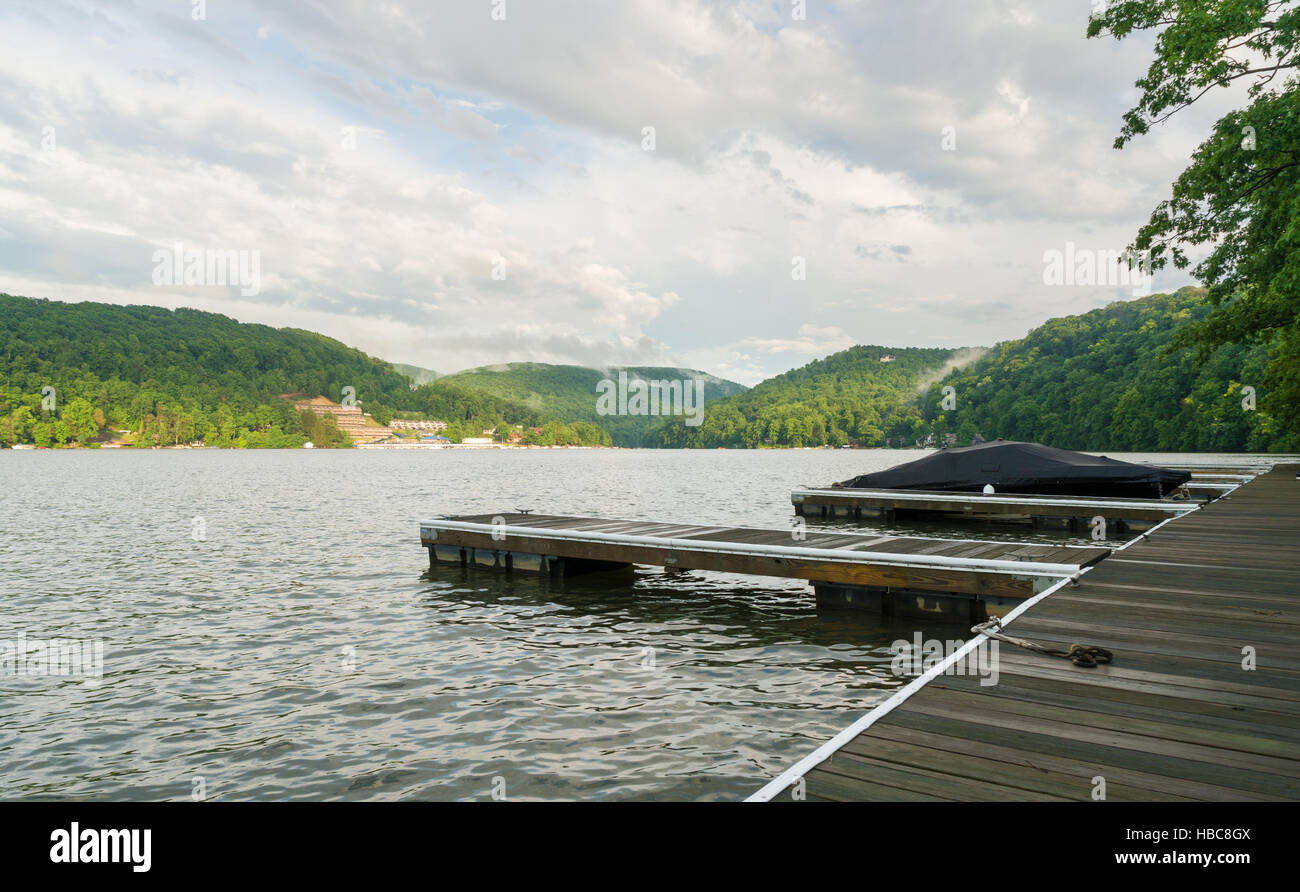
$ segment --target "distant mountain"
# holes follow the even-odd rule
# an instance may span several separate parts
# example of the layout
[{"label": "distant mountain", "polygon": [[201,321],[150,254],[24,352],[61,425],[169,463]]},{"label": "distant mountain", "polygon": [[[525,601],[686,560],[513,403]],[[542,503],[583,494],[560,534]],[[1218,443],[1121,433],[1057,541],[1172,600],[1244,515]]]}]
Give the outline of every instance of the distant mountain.
[{"label": "distant mountain", "polygon": [[896,348],[877,346],[856,346],[759,383],[754,388],[710,404],[701,424],[693,427],[673,418],[658,428],[647,443],[667,447],[732,447],[845,445],[880,446],[893,436],[902,444],[911,445],[913,432],[923,423],[915,397],[928,381],[940,376],[952,362],[971,351],[942,348]]},{"label": "distant mountain", "polygon": [[471,369],[441,377],[437,383],[491,396],[527,408],[540,415],[564,422],[593,422],[608,431],[616,445],[636,447],[646,445],[646,437],[664,421],[661,416],[626,414],[603,414],[598,404],[602,381],[612,382],[617,388],[621,373],[625,375],[630,390],[632,381],[703,381],[703,404],[746,391],[745,386],[697,370],[674,367],[618,367],[599,369],[580,366],[537,363],[511,363]]},{"label": "distant mountain", "polygon": [[[977,431],[985,437],[1035,441],[1067,449],[1130,451],[1300,451],[1300,432],[1285,429],[1262,408],[1271,345],[1224,345],[1202,361],[1191,348],[1174,348],[1178,333],[1211,310],[1203,289],[1188,286],[1173,294],[1158,294],[1112,304],[1084,314],[1051,319],[1022,338],[1000,343],[979,360],[933,383],[922,403],[926,427],[938,435],[953,433],[959,446],[968,443]],[[951,411],[943,408],[943,387],[952,387]]]},{"label": "distant mountain", "polygon": [[441,374],[433,370],[427,369],[417,366],[398,363],[392,363],[393,368],[398,372],[411,378],[416,385],[427,383],[443,377]]}]

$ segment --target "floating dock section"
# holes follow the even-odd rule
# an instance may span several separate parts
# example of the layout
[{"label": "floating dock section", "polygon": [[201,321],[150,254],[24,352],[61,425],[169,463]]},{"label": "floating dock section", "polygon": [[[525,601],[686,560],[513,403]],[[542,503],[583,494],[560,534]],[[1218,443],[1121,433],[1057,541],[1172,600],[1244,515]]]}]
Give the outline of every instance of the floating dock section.
[{"label": "floating dock section", "polygon": [[947,517],[1033,521],[1038,526],[1057,524],[1067,526],[1072,530],[1087,529],[1098,516],[1115,525],[1115,533],[1125,533],[1130,528],[1142,529],[1198,509],[1202,502],[1187,500],[1138,499],[958,492],[811,487],[793,490],[791,500],[796,514],[807,517],[882,518],[888,522],[907,516],[940,515]]},{"label": "floating dock section", "polygon": [[1060,649],[1080,641],[1111,650],[1114,662],[1088,667],[999,641],[993,664],[997,677],[959,671],[973,649],[991,645],[979,634],[756,793],[750,800],[930,801],[1055,800],[1300,800],[1300,465],[1281,465],[1186,517],[1171,520],[1081,575],[1077,586],[1057,585],[1008,614],[1006,634]]},{"label": "floating dock section", "polygon": [[571,575],[616,569],[634,564],[658,566],[674,571],[701,570],[809,580],[813,585],[819,607],[861,609],[888,615],[920,615],[958,620],[1001,614],[1059,580],[1070,577],[1110,555],[1110,549],[1030,544],[833,533],[689,525],[598,518],[504,513],[442,518],[421,523],[421,544],[428,549],[431,563],[448,562],[505,571]]}]

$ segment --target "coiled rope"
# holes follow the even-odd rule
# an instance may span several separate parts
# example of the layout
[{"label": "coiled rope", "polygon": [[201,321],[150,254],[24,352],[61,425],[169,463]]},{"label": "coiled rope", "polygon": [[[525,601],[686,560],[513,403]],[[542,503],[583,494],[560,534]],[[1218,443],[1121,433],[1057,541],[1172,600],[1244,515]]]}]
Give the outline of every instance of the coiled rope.
[{"label": "coiled rope", "polygon": [[1089,668],[1094,667],[1099,663],[1112,663],[1114,654],[1107,649],[1095,646],[1079,644],[1071,644],[1068,651],[1050,647],[1027,640],[1006,635],[1001,632],[1000,619],[995,618],[987,622],[972,627],[972,633],[985,635],[991,638],[1042,654],[1068,659],[1075,665]]}]

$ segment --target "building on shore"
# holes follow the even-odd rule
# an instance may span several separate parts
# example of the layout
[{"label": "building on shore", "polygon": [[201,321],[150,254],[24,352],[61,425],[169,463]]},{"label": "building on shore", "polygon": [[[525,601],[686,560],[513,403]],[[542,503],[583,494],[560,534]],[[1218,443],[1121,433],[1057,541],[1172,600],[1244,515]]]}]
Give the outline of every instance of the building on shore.
[{"label": "building on shore", "polygon": [[345,406],[334,402],[322,396],[293,403],[298,411],[308,410],[319,416],[329,414],[333,416],[340,430],[347,434],[354,443],[368,443],[389,438],[393,433],[391,429],[376,422],[358,406]]},{"label": "building on shore", "polygon": [[447,429],[448,423],[444,421],[434,420],[425,420],[393,419],[388,426],[392,429],[397,430],[430,431],[435,432]]}]

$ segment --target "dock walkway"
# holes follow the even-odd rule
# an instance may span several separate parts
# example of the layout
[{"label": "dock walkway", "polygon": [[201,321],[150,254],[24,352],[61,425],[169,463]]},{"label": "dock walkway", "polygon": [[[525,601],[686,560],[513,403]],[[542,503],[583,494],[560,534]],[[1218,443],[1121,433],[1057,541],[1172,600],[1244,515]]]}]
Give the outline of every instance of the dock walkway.
[{"label": "dock walkway", "polygon": [[997,684],[981,685],[977,676],[928,672],[750,798],[867,801],[932,800],[1088,800],[1102,797],[1111,800],[1300,800],[1300,482],[1297,464],[1276,467],[1202,509],[1171,521],[1083,574],[1075,587],[1060,584],[1013,612],[1007,634],[1059,647],[1081,642],[1113,650],[1115,662],[1088,668],[999,642]]}]

